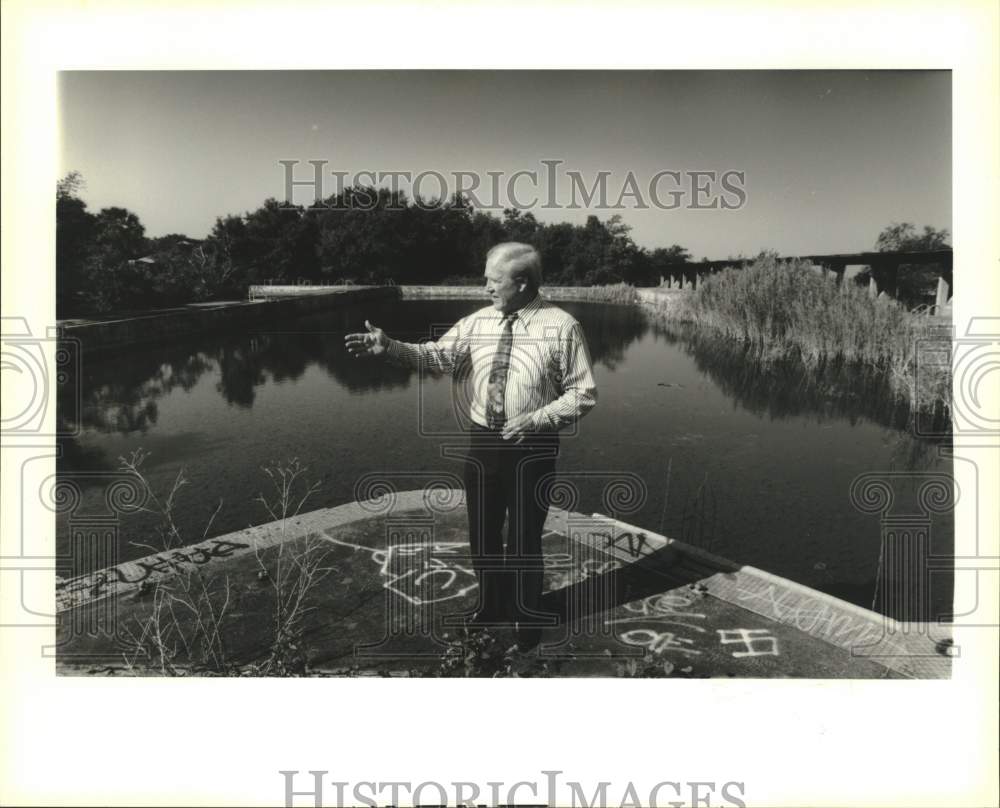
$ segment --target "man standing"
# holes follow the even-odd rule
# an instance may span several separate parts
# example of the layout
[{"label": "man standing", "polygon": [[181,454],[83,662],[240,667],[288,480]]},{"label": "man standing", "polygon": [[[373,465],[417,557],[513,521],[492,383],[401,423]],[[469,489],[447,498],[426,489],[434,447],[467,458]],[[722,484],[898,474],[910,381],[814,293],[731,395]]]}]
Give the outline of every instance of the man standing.
[{"label": "man standing", "polygon": [[[541,540],[559,448],[558,430],[574,423],[596,405],[596,389],[587,343],[578,321],[540,296],[541,264],[538,252],[531,245],[511,242],[496,245],[486,256],[486,290],[493,304],[460,320],[438,341],[418,344],[396,341],[366,320],[367,332],[346,335],[346,347],[355,357],[385,355],[392,361],[438,373],[468,374],[470,428],[464,475],[472,560],[480,588],[478,611],[467,622],[468,626],[515,625],[521,651],[537,646],[542,626],[553,621],[539,610],[544,573]],[[502,535],[505,518],[508,524],[506,547]]]}]

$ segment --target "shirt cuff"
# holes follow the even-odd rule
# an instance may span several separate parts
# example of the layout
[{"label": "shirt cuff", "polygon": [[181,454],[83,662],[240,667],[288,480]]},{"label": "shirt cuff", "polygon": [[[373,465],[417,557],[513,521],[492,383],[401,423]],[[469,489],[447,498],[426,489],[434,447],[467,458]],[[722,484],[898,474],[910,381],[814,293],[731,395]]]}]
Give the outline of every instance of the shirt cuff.
[{"label": "shirt cuff", "polygon": [[386,358],[390,361],[397,363],[402,363],[404,360],[402,347],[399,341],[389,338],[386,353]]},{"label": "shirt cuff", "polygon": [[540,408],[532,413],[531,415],[534,431],[555,431],[555,425],[545,411],[545,408]]}]

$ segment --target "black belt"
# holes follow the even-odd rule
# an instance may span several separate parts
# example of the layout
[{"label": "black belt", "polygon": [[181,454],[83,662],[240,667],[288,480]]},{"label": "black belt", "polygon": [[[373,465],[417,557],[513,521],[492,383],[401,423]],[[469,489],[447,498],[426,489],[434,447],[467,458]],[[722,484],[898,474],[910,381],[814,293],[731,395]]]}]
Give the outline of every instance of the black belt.
[{"label": "black belt", "polygon": [[518,444],[514,440],[508,441],[502,439],[502,430],[483,426],[475,422],[470,422],[469,431],[470,438],[474,440],[482,440],[489,441],[496,440],[513,447],[527,448],[532,447],[536,448],[558,446],[559,442],[559,435],[555,432],[530,432],[526,434],[522,442]]}]

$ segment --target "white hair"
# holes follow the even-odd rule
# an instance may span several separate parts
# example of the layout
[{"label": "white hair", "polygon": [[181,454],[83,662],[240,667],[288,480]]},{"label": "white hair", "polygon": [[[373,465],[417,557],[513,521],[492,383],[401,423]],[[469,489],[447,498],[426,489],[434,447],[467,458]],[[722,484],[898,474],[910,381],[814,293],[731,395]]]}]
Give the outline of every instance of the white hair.
[{"label": "white hair", "polygon": [[487,252],[486,262],[502,262],[513,279],[525,278],[533,289],[538,290],[542,283],[542,269],[540,256],[536,248],[528,244],[517,242],[505,242],[496,245]]}]

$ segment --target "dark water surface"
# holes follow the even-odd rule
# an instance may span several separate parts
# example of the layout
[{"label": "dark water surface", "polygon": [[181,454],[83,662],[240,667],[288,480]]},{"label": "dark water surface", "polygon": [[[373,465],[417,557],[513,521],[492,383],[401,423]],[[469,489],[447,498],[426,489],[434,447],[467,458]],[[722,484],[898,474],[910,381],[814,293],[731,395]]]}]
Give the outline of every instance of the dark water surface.
[{"label": "dark water surface", "polygon": [[[883,382],[845,371],[807,374],[793,368],[759,368],[731,345],[651,325],[637,308],[604,304],[564,303],[584,327],[594,360],[600,400],[574,436],[564,435],[559,470],[578,493],[556,504],[585,512],[617,512],[618,517],[871,608],[879,559],[881,530],[879,515],[859,512],[849,498],[852,481],[863,472],[950,472],[950,461],[938,457],[937,447],[914,440],[905,431],[906,414],[894,406]],[[221,500],[209,536],[272,520],[257,494],[273,500],[271,483],[261,466],[297,458],[308,469],[301,479],[319,485],[303,510],[348,503],[365,476],[382,471],[399,489],[423,486],[433,473],[461,475],[460,463],[441,454],[456,426],[449,379],[423,378],[408,370],[352,358],[343,349],[343,333],[362,329],[366,316],[393,336],[414,341],[433,335],[483,304],[482,300],[373,302],[361,310],[336,310],[280,323],[249,334],[204,336],[187,344],[139,347],[110,358],[85,358],[80,438],[64,443],[59,472],[85,488],[80,513],[100,508],[109,473],[119,468],[118,458],[140,448],[151,453],[142,467],[157,493],[165,497],[180,469],[189,482],[177,494],[174,514],[184,542],[198,541]],[[119,560],[146,555],[155,521],[149,514],[134,514],[122,518]],[[950,518],[939,517],[932,525],[931,550],[938,555],[952,552],[953,532]],[[934,575],[932,598],[942,609],[951,601],[950,575]],[[905,510],[916,483],[896,480],[897,505]],[[69,527],[61,516],[57,537],[64,550]],[[633,488],[611,485],[624,479]]]}]

